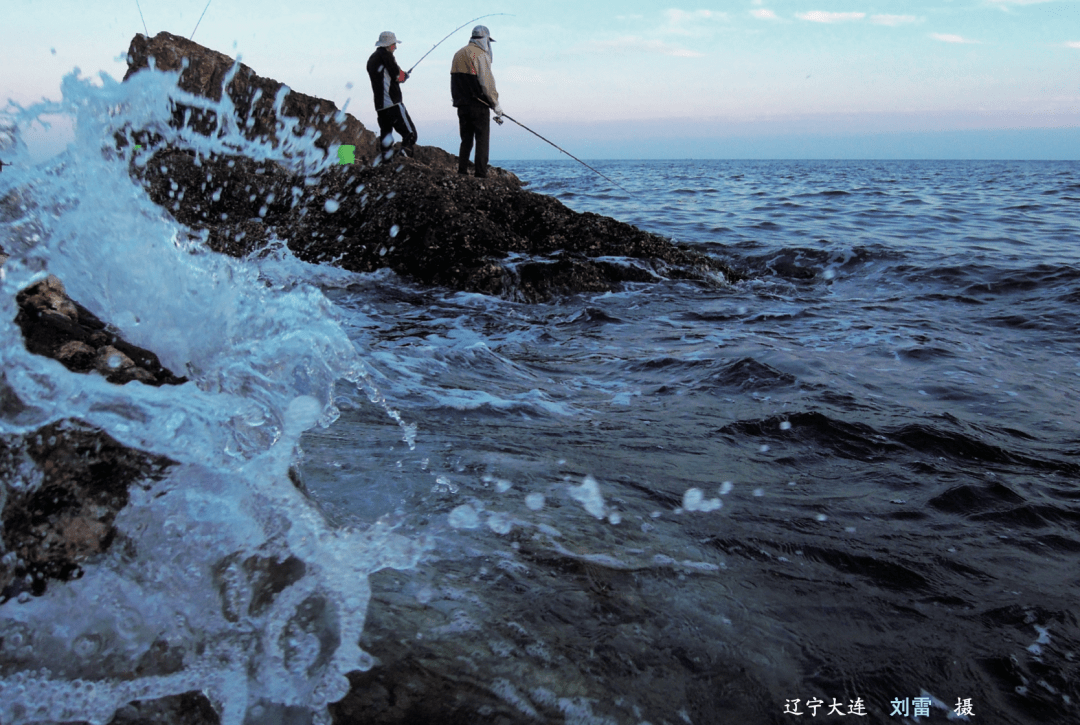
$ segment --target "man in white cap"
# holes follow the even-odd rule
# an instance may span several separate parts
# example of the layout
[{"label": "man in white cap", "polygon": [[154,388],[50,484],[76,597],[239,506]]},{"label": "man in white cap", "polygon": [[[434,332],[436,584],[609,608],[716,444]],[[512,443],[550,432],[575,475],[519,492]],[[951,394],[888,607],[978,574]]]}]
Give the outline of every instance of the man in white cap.
[{"label": "man in white cap", "polygon": [[454,55],[451,70],[451,89],[453,104],[457,109],[461,140],[458,169],[460,174],[467,174],[469,157],[475,141],[475,177],[487,177],[490,130],[490,111],[495,110],[497,124],[502,124],[502,110],[491,69],[493,39],[487,27],[479,25],[473,29],[470,42]]},{"label": "man in white cap", "polygon": [[395,130],[402,136],[401,151],[407,156],[412,156],[417,137],[415,127],[402,101],[400,84],[408,78],[408,74],[399,67],[394,57],[394,52],[400,42],[393,32],[385,31],[380,34],[375,52],[370,56],[366,67],[371,81],[380,132],[381,148],[385,158],[390,158],[387,154],[392,155],[393,131]]}]

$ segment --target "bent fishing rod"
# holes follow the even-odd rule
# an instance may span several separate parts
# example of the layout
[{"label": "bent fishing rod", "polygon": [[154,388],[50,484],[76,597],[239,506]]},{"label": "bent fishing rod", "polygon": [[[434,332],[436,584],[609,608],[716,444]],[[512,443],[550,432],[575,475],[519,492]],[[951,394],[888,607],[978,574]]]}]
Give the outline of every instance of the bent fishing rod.
[{"label": "bent fishing rod", "polygon": [[[633,193],[585,162],[575,156],[526,126],[509,115],[502,113],[501,116],[510,120],[525,130],[531,133],[584,166],[608,181],[628,194]],[[491,108],[490,104],[482,99],[479,99],[483,102]],[[498,122],[499,118],[497,115],[496,119]]]},{"label": "bent fishing rod", "polygon": [[450,33],[434,45],[407,71],[407,75],[411,75],[413,69],[436,48],[448,39],[459,30],[476,21],[488,17],[504,15],[511,16],[513,14],[501,13],[494,13],[480,16],[469,21],[456,28]]}]

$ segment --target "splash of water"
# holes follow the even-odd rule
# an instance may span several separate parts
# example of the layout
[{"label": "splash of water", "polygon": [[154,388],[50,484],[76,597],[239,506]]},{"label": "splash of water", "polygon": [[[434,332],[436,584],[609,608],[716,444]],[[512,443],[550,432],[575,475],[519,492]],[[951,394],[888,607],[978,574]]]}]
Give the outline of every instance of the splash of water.
[{"label": "splash of water", "polygon": [[[6,404],[0,412],[0,435],[20,435],[63,419],[79,419],[130,447],[177,461],[162,480],[131,489],[131,501],[116,518],[117,539],[127,543],[85,565],[82,579],[52,586],[40,597],[0,604],[0,723],[83,719],[103,723],[126,702],[202,690],[219,706],[223,723],[271,722],[299,709],[319,721],[327,719],[325,706],[347,692],[346,673],[373,664],[358,645],[369,597],[367,575],[381,568],[413,566],[425,545],[398,535],[386,520],[365,531],[333,529],[287,476],[305,429],[334,422],[334,384],[343,379],[359,386],[401,426],[411,447],[417,432],[383,399],[324,296],[313,287],[275,281],[275,274],[263,275],[258,262],[208,254],[131,180],[130,165],[150,162],[149,152],[134,150],[132,130],[144,130],[200,154],[239,153],[314,174],[331,164],[329,157],[285,123],[276,145],[243,138],[226,93],[219,104],[181,92],[175,74],[142,72],[121,85],[103,74],[100,87],[71,74],[63,80],[63,100],[8,111],[14,166],[0,177],[0,246],[11,256],[0,270],[0,359]],[[191,380],[182,386],[112,385],[99,376],[72,373],[55,361],[27,353],[14,322],[16,292],[47,274],[59,276],[73,298],[110,323],[131,343],[156,351],[166,366]],[[73,118],[76,138],[65,154],[36,166],[30,162],[19,132],[48,113]],[[176,103],[216,111],[219,132],[207,137],[169,124]],[[118,151],[117,136],[130,143]]]}]

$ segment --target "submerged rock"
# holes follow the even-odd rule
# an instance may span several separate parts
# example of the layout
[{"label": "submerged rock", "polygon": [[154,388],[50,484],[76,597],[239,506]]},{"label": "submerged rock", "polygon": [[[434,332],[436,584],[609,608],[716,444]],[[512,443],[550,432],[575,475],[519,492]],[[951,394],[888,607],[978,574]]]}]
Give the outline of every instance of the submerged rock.
[{"label": "submerged rock", "polygon": [[[543,301],[555,294],[615,290],[627,282],[654,282],[667,278],[696,280],[710,284],[740,280],[744,276],[716,259],[614,219],[570,210],[556,199],[524,190],[516,176],[496,168],[486,180],[456,174],[456,157],[438,148],[418,146],[414,158],[378,156],[373,134],[366,146],[357,142],[357,158],[371,162],[333,166],[315,177],[291,173],[278,163],[235,156],[206,157],[189,150],[157,146],[149,163],[132,169],[141,177],[151,198],[203,238],[211,249],[239,257],[284,244],[303,261],[331,264],[360,273],[389,268],[413,281],[527,301]],[[234,61],[188,41],[162,34],[149,41],[138,35],[131,46],[129,75],[148,66],[152,54],[158,67],[180,68],[189,61],[179,80],[183,89],[218,98]],[[249,137],[271,137],[285,122],[272,120],[273,106],[242,99],[266,98],[276,86],[241,65],[226,87],[237,108],[237,126],[250,128]],[[316,131],[316,145],[328,149],[358,135],[362,125],[346,113],[350,138],[327,126],[327,112],[292,114],[284,101],[281,113],[298,117],[292,132]],[[208,134],[213,127],[180,115],[177,120]],[[333,105],[313,99],[311,108]]]},{"label": "submerged rock", "polygon": [[107,550],[115,538],[114,518],[129,500],[128,486],[159,476],[174,462],[126,447],[104,433],[78,421],[68,420],[48,425],[25,436],[0,437],[0,471],[7,481],[7,494],[0,512],[2,547],[0,554],[0,603],[25,592],[35,595],[43,594],[50,579],[64,581],[79,577],[84,561]]},{"label": "submerged rock", "polygon": [[186,382],[186,378],[178,377],[162,365],[155,353],[126,342],[87,309],[68,297],[61,280],[51,275],[44,280],[21,291],[16,299],[20,309],[15,321],[22,331],[27,349],[32,353],[56,359],[73,372],[87,373],[95,370],[110,382],[122,384],[135,380],[149,385],[178,384]]}]

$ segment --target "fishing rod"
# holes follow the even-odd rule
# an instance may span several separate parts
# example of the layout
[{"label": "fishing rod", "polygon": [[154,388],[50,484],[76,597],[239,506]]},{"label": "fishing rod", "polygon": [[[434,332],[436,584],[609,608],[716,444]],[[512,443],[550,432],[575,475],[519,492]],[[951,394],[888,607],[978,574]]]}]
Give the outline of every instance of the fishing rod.
[{"label": "fishing rod", "polygon": [[[534,131],[507,114],[502,113],[501,116],[510,120],[525,130],[531,133],[563,153],[569,156],[608,181],[628,194],[633,194],[624,187],[583,161],[538,133]],[[492,107],[487,102],[479,99],[490,107]],[[500,120],[497,116],[495,120]]]},{"label": "fishing rod", "polygon": [[193,39],[193,37],[207,10],[212,0],[208,0],[208,1],[199,19],[196,24],[195,28],[194,28],[189,40]]},{"label": "fishing rod", "polygon": [[513,16],[513,14],[501,13],[494,13],[480,16],[469,21],[456,28],[450,33],[434,45],[407,71],[407,75],[411,75],[412,70],[437,47],[459,30],[478,20],[488,17],[503,15]]}]

